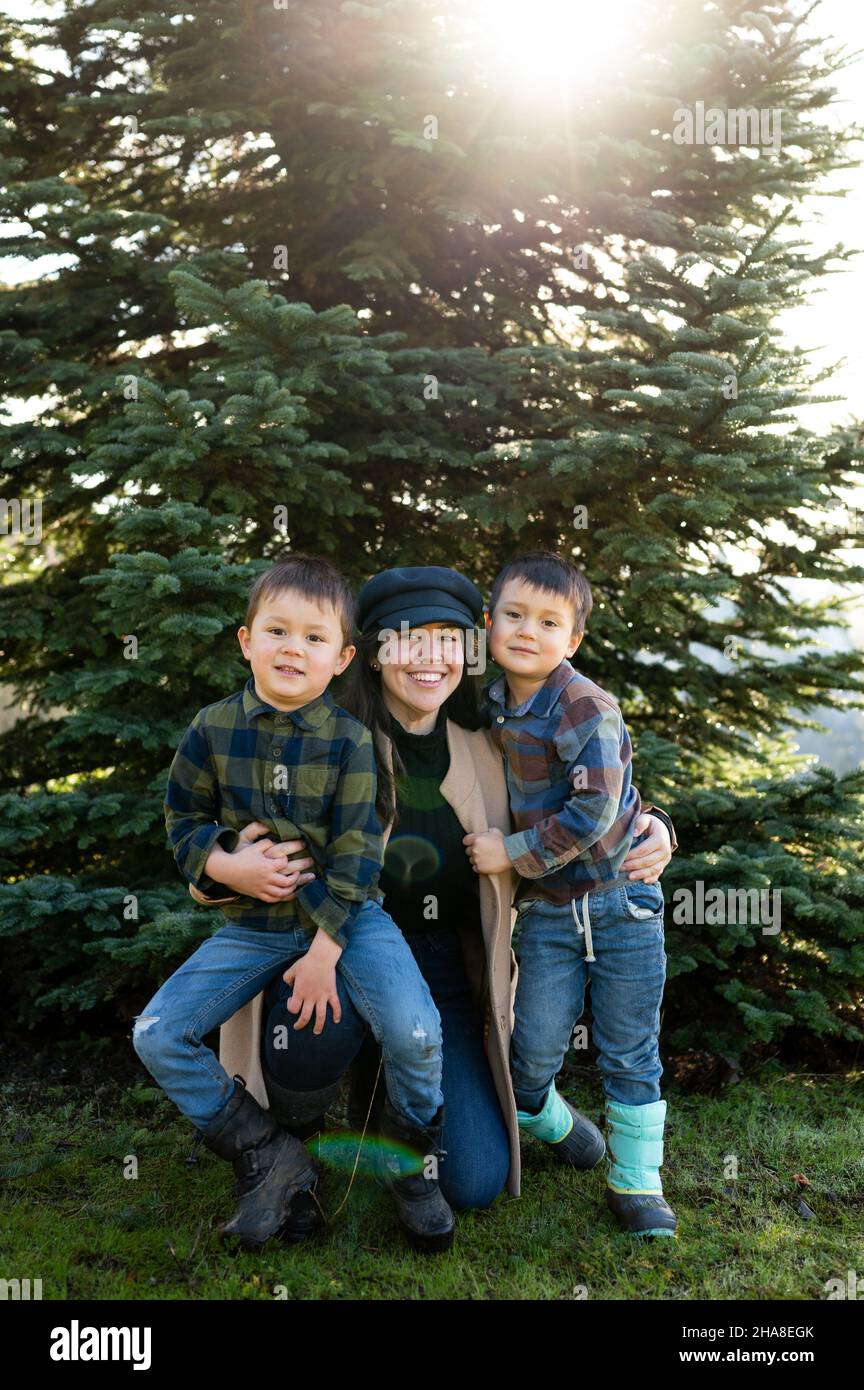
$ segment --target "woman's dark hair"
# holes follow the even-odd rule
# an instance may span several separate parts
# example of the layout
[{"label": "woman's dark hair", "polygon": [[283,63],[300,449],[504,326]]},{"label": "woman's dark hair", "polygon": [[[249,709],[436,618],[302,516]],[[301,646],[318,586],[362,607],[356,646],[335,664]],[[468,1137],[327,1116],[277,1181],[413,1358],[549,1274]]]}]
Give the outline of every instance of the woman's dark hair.
[{"label": "woman's dark hair", "polygon": [[[340,692],[340,704],[370,729],[378,752],[382,735],[391,738],[393,718],[385,702],[380,671],[373,670],[370,663],[377,658],[381,644],[377,632],[356,637],[357,652],[346,674],[344,687]],[[479,676],[471,674],[471,667],[466,664],[459,684],[443,704],[445,718],[451,719],[463,729],[474,730],[482,727],[479,709],[479,695],[482,681]],[[382,825],[397,822],[398,814],[394,779],[379,753],[376,810]],[[394,774],[404,774],[406,770],[395,743],[391,742]]]}]

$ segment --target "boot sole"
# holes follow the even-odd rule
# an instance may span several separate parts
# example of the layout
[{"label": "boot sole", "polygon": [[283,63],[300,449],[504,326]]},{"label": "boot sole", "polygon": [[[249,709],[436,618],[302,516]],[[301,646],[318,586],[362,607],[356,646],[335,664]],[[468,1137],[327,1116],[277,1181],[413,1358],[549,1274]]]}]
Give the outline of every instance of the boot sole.
[{"label": "boot sole", "polygon": [[[401,1219],[397,1209],[396,1214],[397,1223],[407,1242],[412,1249],[420,1253],[443,1253],[452,1247],[455,1237],[455,1226],[448,1232],[441,1235],[422,1235],[406,1225]],[[391,1193],[392,1189],[388,1181],[376,1173],[371,1179],[381,1191]]]},{"label": "boot sole", "polygon": [[419,1253],[444,1253],[452,1247],[455,1235],[455,1229],[441,1235],[423,1235],[407,1227],[399,1220],[399,1226],[412,1250]]},{"label": "boot sole", "polygon": [[578,1171],[588,1172],[597,1168],[603,1161],[606,1155],[605,1145],[597,1153],[597,1157],[589,1157],[588,1161],[576,1161],[565,1152],[561,1151],[557,1145],[551,1143],[548,1147],[554,1152],[559,1162]]},{"label": "boot sole", "polygon": [[[405,1224],[396,1208],[395,1213],[398,1225],[408,1244],[415,1251],[421,1253],[443,1253],[452,1247],[455,1237],[455,1223],[449,1232],[437,1235],[431,1234],[423,1235]],[[373,1180],[381,1191],[386,1191],[392,1195],[392,1190],[388,1181],[379,1175],[374,1175]]]},{"label": "boot sole", "polygon": [[261,1240],[253,1241],[248,1237],[233,1233],[226,1233],[220,1229],[219,1238],[223,1245],[230,1250],[240,1250],[250,1253],[255,1253],[261,1250],[271,1241],[276,1241],[282,1239],[284,1233],[282,1227],[276,1231],[270,1233]]},{"label": "boot sole", "polygon": [[222,1243],[228,1247],[235,1245],[244,1251],[254,1253],[260,1250],[271,1241],[292,1244],[301,1244],[314,1238],[320,1234],[323,1229],[323,1222],[308,1233],[300,1234],[285,1225],[270,1233],[261,1240],[255,1241],[235,1233],[224,1233],[220,1228],[219,1237]]},{"label": "boot sole", "polygon": [[607,1209],[615,1218],[622,1233],[636,1239],[652,1238],[678,1238],[678,1230],[677,1223],[671,1226],[667,1224],[663,1225],[628,1226],[622,1216],[607,1199]]},{"label": "boot sole", "polygon": [[253,1255],[264,1248],[271,1241],[279,1241],[286,1245],[302,1245],[320,1235],[324,1227],[319,1226],[302,1236],[296,1232],[292,1232],[288,1226],[282,1226],[261,1240],[251,1240],[246,1236],[237,1236],[232,1232],[225,1234],[219,1231],[219,1238],[229,1251],[233,1247]]}]

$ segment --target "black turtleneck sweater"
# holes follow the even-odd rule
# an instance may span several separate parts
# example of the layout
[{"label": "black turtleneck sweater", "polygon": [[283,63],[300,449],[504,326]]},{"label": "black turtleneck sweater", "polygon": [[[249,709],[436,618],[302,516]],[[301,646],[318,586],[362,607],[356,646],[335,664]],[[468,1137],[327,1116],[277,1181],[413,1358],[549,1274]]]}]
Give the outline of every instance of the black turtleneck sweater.
[{"label": "black turtleneck sweater", "polygon": [[442,707],[434,730],[427,734],[410,734],[391,716],[389,732],[405,766],[406,774],[396,774],[396,797],[399,817],[388,841],[379,885],[385,896],[384,907],[404,933],[459,927],[480,929],[479,884],[462,843],[465,831],[448,802],[441,796],[440,786],[449,769],[450,758],[446,732],[446,717]]}]

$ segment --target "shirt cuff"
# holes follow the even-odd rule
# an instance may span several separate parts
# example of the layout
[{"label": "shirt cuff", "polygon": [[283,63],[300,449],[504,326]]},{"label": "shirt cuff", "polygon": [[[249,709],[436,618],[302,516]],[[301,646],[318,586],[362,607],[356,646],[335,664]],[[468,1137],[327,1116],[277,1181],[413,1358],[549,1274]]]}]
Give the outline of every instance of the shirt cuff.
[{"label": "shirt cuff", "polygon": [[670,835],[671,847],[673,853],[678,847],[678,843],[673,822],[670,816],[666,812],[650,803],[646,803],[642,805],[641,810],[645,813],[655,816],[664,823],[668,830]]},{"label": "shirt cuff", "polygon": [[301,888],[295,895],[295,900],[314,924],[344,948],[348,944],[342,930],[351,924],[362,906],[364,901],[350,901],[337,899],[328,890],[325,884],[319,877]]},{"label": "shirt cuff", "polygon": [[[188,886],[188,891],[196,902],[202,905],[210,906],[230,902],[239,901],[241,895],[237,894],[226,897],[224,896],[210,896],[194,885],[190,883]],[[215,888],[224,888],[226,885],[215,885]]]},{"label": "shirt cuff", "polygon": [[529,843],[526,832],[522,831],[504,837],[503,844],[508,857],[517,873],[524,878],[535,878],[540,877],[549,872],[548,866],[544,864],[539,855]]},{"label": "shirt cuff", "polygon": [[239,833],[227,827],[214,824],[201,827],[195,834],[186,851],[181,868],[181,871],[188,882],[205,892],[224,891],[225,885],[218,883],[205,872],[206,863],[214,848],[218,846],[231,854],[239,841]]}]

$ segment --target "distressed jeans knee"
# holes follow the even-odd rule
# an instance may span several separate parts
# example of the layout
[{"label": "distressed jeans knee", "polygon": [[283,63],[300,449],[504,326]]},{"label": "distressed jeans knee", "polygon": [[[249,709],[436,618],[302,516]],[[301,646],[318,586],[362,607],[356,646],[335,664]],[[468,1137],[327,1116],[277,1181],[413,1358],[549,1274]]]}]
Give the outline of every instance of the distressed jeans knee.
[{"label": "distressed jeans knee", "polygon": [[159,1015],[137,1015],[134,1020],[133,1039],[139,1038],[142,1033],[146,1031],[152,1026],[159,1022]]},{"label": "distressed jeans knee", "polygon": [[132,1043],[135,1051],[139,1058],[148,1068],[158,1051],[161,1042],[162,1032],[158,1027],[161,1020],[159,1014],[152,1014],[144,1013],[135,1017],[132,1032]]}]

